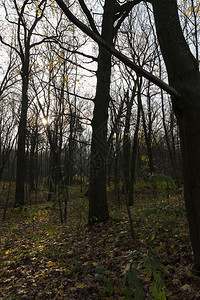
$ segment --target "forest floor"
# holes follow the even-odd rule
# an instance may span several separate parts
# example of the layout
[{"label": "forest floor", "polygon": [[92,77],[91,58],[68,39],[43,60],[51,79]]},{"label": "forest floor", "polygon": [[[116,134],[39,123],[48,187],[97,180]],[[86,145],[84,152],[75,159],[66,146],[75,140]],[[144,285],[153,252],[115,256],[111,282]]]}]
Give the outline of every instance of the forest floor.
[{"label": "forest floor", "polygon": [[[182,195],[175,194],[167,200],[162,196],[153,197],[148,188],[138,186],[136,190],[135,203],[131,210],[134,228],[134,238],[131,237],[129,220],[127,216],[126,207],[122,201],[121,205],[115,203],[112,187],[108,189],[111,217],[109,221],[95,225],[91,228],[87,226],[88,201],[80,191],[80,186],[76,185],[70,189],[70,199],[68,205],[66,222],[60,223],[60,213],[58,204],[47,203],[45,190],[38,192],[38,202],[34,203],[34,195],[23,210],[8,208],[5,220],[2,220],[3,210],[3,201],[6,197],[6,187],[0,194],[1,203],[0,210],[0,299],[75,299],[162,299],[200,299],[200,279],[191,273],[192,263],[192,253],[184,204]],[[10,206],[13,199],[11,195]]]}]

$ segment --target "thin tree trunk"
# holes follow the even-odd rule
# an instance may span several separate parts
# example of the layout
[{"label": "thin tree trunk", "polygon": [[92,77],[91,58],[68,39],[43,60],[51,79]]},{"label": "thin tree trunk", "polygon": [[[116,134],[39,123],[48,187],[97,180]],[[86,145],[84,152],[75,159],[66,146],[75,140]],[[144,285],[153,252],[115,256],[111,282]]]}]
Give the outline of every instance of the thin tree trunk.
[{"label": "thin tree trunk", "polygon": [[22,102],[20,120],[18,130],[18,140],[17,159],[16,180],[15,202],[14,206],[22,206],[25,204],[24,197],[24,185],[26,170],[26,159],[25,152],[26,130],[27,119],[28,101],[28,69],[29,65],[28,61],[23,63],[25,64],[24,65],[22,69]]},{"label": "thin tree trunk", "polygon": [[129,193],[129,189],[130,173],[130,166],[131,156],[130,158],[131,152],[131,147],[130,132],[130,128],[131,112],[133,104],[133,100],[135,95],[135,86],[134,89],[133,88],[131,99],[129,99],[129,95],[127,91],[126,100],[126,104],[127,108],[125,120],[125,124],[123,142],[123,158],[124,172],[127,195]]},{"label": "thin tree trunk", "polygon": [[11,176],[9,180],[8,191],[5,204],[4,208],[4,212],[3,215],[2,220],[5,220],[6,216],[6,213],[8,208],[8,204],[10,196],[11,182]]},{"label": "thin tree trunk", "polygon": [[163,125],[165,133],[165,138],[169,155],[170,160],[174,174],[177,186],[179,187],[177,188],[180,188],[180,184],[179,181],[177,168],[176,163],[176,161],[175,161],[171,150],[170,143],[168,135],[168,132],[166,126],[165,119],[164,102],[163,92],[161,91],[162,110],[162,117]]},{"label": "thin tree trunk", "polygon": [[148,103],[148,124],[146,124],[146,122],[144,110],[142,105],[141,104],[141,109],[143,125],[145,140],[147,148],[148,160],[149,173],[152,174],[154,171],[153,155],[152,150],[152,122],[151,115],[150,100],[150,96],[149,91],[150,87],[150,83],[149,81],[148,89],[148,93],[147,97]]},{"label": "thin tree trunk", "polygon": [[137,119],[136,126],[134,134],[132,149],[131,160],[130,172],[129,191],[129,206],[133,205],[134,201],[134,195],[133,197],[135,178],[136,161],[138,150],[138,135],[140,123],[141,102],[141,101],[140,89],[141,83],[138,90],[138,102]]}]

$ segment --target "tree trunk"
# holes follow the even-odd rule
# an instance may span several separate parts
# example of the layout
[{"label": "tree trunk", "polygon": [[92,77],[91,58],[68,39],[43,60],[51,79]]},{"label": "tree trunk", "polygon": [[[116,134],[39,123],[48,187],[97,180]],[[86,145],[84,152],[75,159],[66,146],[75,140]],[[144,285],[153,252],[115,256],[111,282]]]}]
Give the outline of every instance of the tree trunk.
[{"label": "tree trunk", "polygon": [[25,202],[24,199],[24,185],[26,169],[25,147],[26,133],[27,116],[28,104],[28,74],[29,62],[28,64],[29,59],[26,59],[28,60],[24,62],[21,73],[22,75],[22,97],[21,112],[19,125],[18,130],[18,142],[17,159],[16,180],[15,202],[14,206],[23,206]]},{"label": "tree trunk", "polygon": [[200,79],[197,61],[191,53],[183,35],[179,20],[176,0],[167,1],[163,0],[153,0],[153,6],[157,32],[160,45],[167,69],[170,85],[176,89],[180,93],[181,98],[172,98],[173,108],[177,118],[180,133],[181,145],[183,160],[184,188],[184,194],[191,238],[194,255],[194,269],[200,272],[200,184],[200,155],[199,157],[200,149]]},{"label": "tree trunk", "polygon": [[180,188],[180,185],[178,175],[178,171],[176,163],[176,160],[174,159],[170,145],[170,141],[169,139],[168,132],[165,120],[165,116],[164,103],[163,91],[161,91],[161,95],[162,109],[162,120],[165,134],[165,138],[169,155],[170,160],[173,172],[174,172],[175,180],[178,188]]},{"label": "tree trunk", "polygon": [[148,115],[148,125],[145,117],[145,115],[144,110],[142,104],[141,107],[142,117],[143,125],[145,140],[147,148],[148,160],[148,170],[151,175],[154,171],[154,166],[152,148],[152,122],[151,109],[150,86],[150,82],[149,80],[148,85],[147,101]]},{"label": "tree trunk", "polygon": [[[179,120],[179,126],[182,127],[180,131],[182,151],[183,155],[184,181],[184,193],[186,206],[191,238],[192,245],[194,254],[195,264],[194,269],[200,271],[200,212],[200,172],[199,174],[200,166],[200,156],[199,158],[200,150],[200,106],[198,103],[198,111],[196,106],[190,109],[187,115],[184,116],[182,120]],[[200,93],[198,98],[197,100],[198,102],[200,98]]]},{"label": "tree trunk", "polygon": [[126,100],[126,105],[127,109],[125,119],[125,123],[123,141],[123,159],[124,177],[124,189],[126,189],[126,192],[128,195],[129,191],[130,172],[131,150],[130,130],[131,112],[135,95],[135,86],[132,91],[131,99],[130,97],[129,99],[129,94],[127,91]]},{"label": "tree trunk", "polygon": [[32,136],[29,138],[31,139],[30,143],[31,145],[29,157],[29,192],[35,191],[35,183],[34,183],[36,176],[35,172],[36,170],[36,150],[38,138],[38,131],[37,118],[36,121],[36,125],[35,132],[33,129]]},{"label": "tree trunk", "polygon": [[138,89],[138,103],[137,116],[137,120],[134,134],[133,141],[131,157],[130,173],[129,190],[129,206],[133,205],[134,201],[134,197],[133,195],[134,191],[135,175],[136,165],[136,161],[138,150],[138,134],[140,125],[140,121],[141,103],[141,96],[140,92],[141,84],[140,82]]},{"label": "tree trunk", "polygon": [[[89,224],[90,224],[107,220],[109,217],[106,188],[106,170],[108,150],[107,137],[107,130],[108,108],[110,96],[109,92],[110,88],[111,60],[111,54],[100,46],[99,49],[96,94],[94,101],[94,108],[92,124],[92,131],[93,129],[92,138],[91,151],[90,174],[89,197]],[[113,32],[114,16],[115,0],[105,0],[102,28],[102,38],[111,44],[113,43]]]}]

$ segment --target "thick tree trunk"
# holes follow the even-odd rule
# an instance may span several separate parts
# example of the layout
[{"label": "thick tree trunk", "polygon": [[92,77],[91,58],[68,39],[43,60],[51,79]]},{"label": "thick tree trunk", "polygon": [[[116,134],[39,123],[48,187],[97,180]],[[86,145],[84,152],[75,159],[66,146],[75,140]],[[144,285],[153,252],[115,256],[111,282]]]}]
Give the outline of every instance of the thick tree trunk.
[{"label": "thick tree trunk", "polygon": [[[180,129],[182,151],[183,155],[184,177],[184,193],[186,206],[189,225],[192,245],[194,254],[195,264],[194,269],[200,272],[200,103],[197,105],[192,106],[180,121],[178,121]],[[200,98],[200,94],[197,100],[199,102]]]},{"label": "thick tree trunk", "polygon": [[180,93],[181,97],[172,99],[173,104],[173,108],[177,118],[180,134],[181,144],[183,159],[184,187],[184,194],[190,231],[192,246],[194,254],[194,269],[200,272],[200,79],[198,67],[196,60],[191,53],[183,35],[178,16],[177,4],[177,0],[152,0],[156,25],[159,42],[166,65],[170,84]]},{"label": "thick tree trunk", "polygon": [[[107,137],[107,130],[108,108],[110,96],[109,92],[110,88],[111,60],[111,54],[100,46],[99,49],[96,94],[94,101],[94,108],[92,124],[92,131],[93,129],[92,138],[91,152],[90,175],[89,198],[89,224],[104,221],[109,218],[106,188],[106,170],[108,150]],[[113,43],[113,32],[114,16],[115,0],[106,0],[105,2],[102,27],[102,37],[111,44]]]}]

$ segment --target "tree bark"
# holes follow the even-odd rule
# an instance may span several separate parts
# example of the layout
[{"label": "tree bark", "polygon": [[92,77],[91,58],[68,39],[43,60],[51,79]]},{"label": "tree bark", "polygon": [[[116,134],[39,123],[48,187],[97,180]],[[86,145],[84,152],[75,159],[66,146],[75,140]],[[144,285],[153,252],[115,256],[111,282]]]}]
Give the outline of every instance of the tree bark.
[{"label": "tree bark", "polygon": [[192,54],[186,42],[180,25],[176,0],[152,0],[157,33],[163,57],[167,68],[170,85],[176,89],[182,96],[178,99],[174,97],[172,99],[173,108],[176,115],[180,133],[181,145],[183,160],[184,190],[184,194],[191,238],[192,246],[194,254],[194,268],[198,273],[200,270],[200,186],[200,155],[199,157],[200,149],[200,79],[197,61]]},{"label": "tree bark", "polygon": [[[97,80],[96,95],[94,101],[94,108],[92,124],[92,128],[93,132],[92,137],[91,151],[90,174],[89,197],[89,224],[90,224],[107,220],[109,217],[106,188],[106,170],[108,150],[107,135],[108,105],[109,107],[110,93],[109,95],[110,87],[111,63],[111,54],[104,49],[103,47],[99,46],[98,66],[97,75]],[[115,0],[105,0],[102,28],[102,33],[101,35],[104,40],[110,44],[113,44],[113,30],[115,11]]]}]

